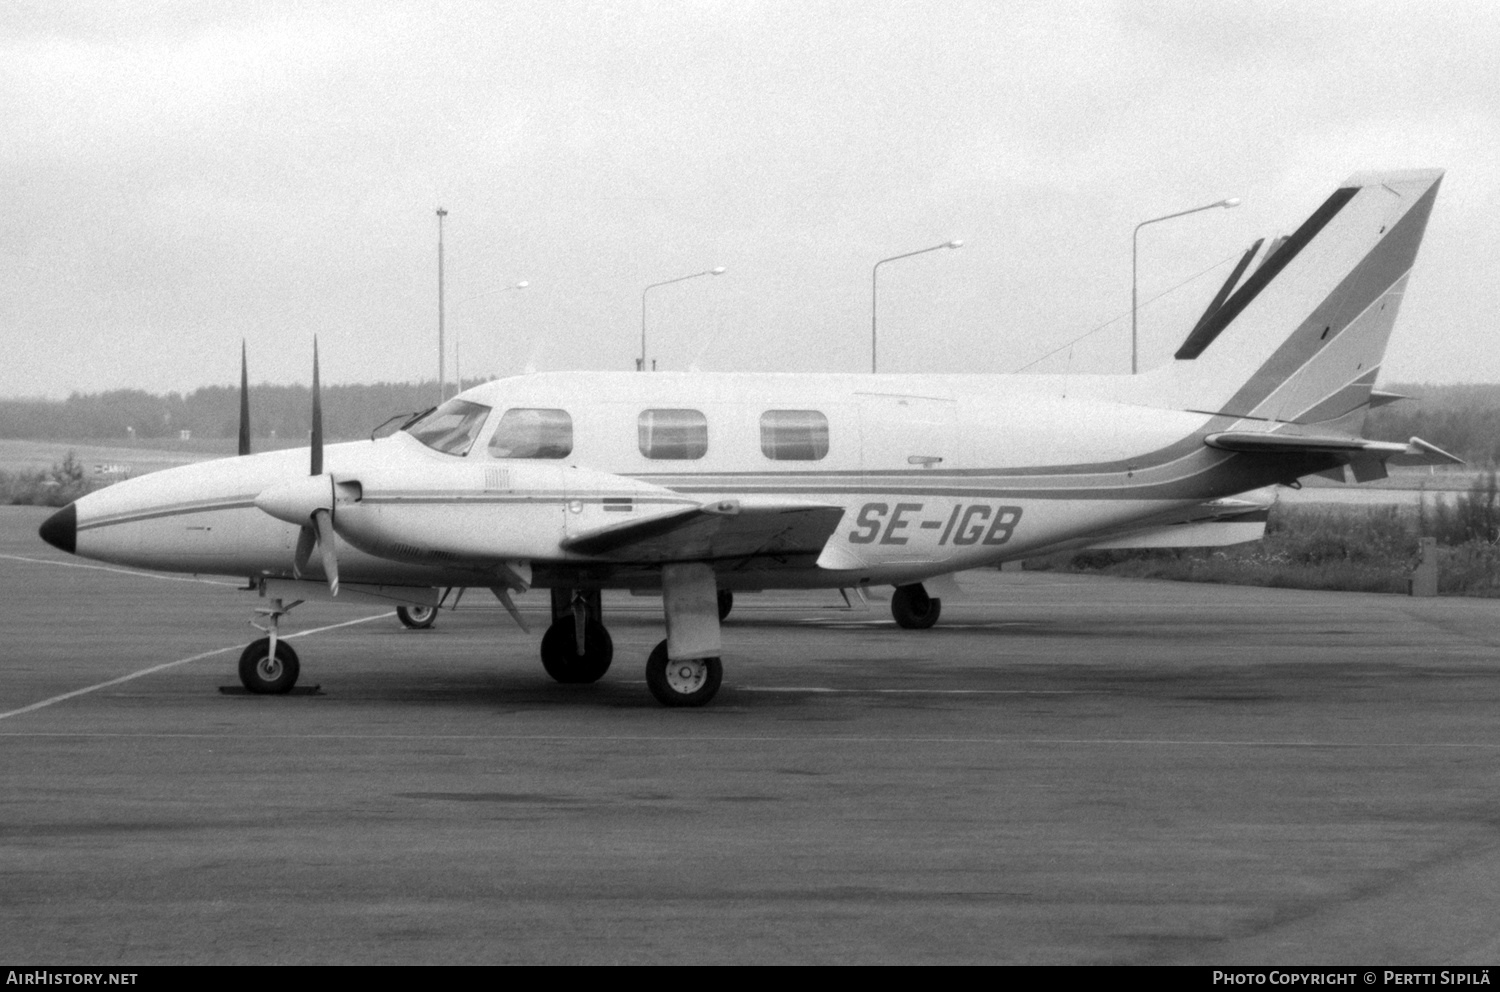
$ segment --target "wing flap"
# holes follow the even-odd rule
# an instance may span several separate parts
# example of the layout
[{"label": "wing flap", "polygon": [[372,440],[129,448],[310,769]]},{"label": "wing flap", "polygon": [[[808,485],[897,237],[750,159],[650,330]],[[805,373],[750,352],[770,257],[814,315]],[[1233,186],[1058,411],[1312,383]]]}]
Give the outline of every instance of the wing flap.
[{"label": "wing flap", "polygon": [[612,560],[647,564],[819,553],[845,513],[842,507],[817,504],[761,503],[727,500],[675,510],[648,518],[615,524],[572,536],[561,542],[564,551]]}]

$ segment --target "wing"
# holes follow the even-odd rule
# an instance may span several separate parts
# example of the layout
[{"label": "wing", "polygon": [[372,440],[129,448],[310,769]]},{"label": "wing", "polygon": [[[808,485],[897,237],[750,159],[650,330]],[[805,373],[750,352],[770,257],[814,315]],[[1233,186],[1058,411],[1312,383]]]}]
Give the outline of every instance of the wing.
[{"label": "wing", "polygon": [[647,564],[819,553],[845,513],[842,507],[814,504],[782,503],[753,503],[736,499],[677,509],[643,519],[602,527],[566,538],[562,543],[563,550],[608,560]]}]

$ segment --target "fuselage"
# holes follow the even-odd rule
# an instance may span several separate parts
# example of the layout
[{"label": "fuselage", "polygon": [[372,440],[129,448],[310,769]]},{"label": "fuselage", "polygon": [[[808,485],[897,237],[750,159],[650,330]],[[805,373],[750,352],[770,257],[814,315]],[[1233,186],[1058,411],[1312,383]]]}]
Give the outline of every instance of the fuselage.
[{"label": "fuselage", "polygon": [[[906,581],[1021,557],[1115,531],[1274,481],[1252,462],[1203,446],[1205,433],[1226,428],[1231,419],[1143,406],[1128,392],[1141,382],[1116,377],[549,373],[495,381],[466,391],[414,426],[389,437],[327,446],[324,470],[342,487],[334,513],[342,538],[339,567],[345,581],[399,585],[487,585],[500,562],[528,562],[539,585],[650,586],[654,569],[562,550],[569,537],[679,508],[725,500],[840,507],[844,517],[821,549],[752,560],[712,562],[724,588],[836,586]],[[81,556],[156,570],[255,577],[289,577],[300,528],[256,506],[262,493],[309,474],[307,451],[288,450],[195,464],[116,484],[77,500],[73,549]]]}]

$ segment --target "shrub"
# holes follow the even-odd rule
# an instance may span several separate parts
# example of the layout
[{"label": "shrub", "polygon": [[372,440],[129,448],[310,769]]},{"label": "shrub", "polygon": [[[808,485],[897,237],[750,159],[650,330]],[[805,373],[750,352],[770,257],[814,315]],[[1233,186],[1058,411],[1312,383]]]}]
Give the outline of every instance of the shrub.
[{"label": "shrub", "polygon": [[27,473],[0,473],[0,502],[12,505],[64,506],[88,492],[90,488],[85,469],[73,452],[69,451],[62,462],[54,464],[50,470]]}]

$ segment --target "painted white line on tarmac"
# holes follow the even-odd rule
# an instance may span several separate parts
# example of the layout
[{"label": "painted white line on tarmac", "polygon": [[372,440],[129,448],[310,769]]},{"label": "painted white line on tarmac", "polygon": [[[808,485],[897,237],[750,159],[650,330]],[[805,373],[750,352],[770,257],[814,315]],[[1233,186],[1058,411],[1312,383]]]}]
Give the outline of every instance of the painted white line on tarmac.
[{"label": "painted white line on tarmac", "polygon": [[[56,696],[13,710],[0,713],[0,720],[39,710],[70,699],[133,680],[148,675],[197,661],[243,649],[236,645],[212,650],[181,659],[153,666],[103,682]],[[289,640],[394,616],[394,611],[374,615],[280,636],[278,640]]]},{"label": "painted white line on tarmac", "polygon": [[736,691],[768,693],[856,694],[939,695],[1052,695],[1098,694],[1102,691],[1070,690],[1001,690],[979,689],[923,689],[875,688],[789,687],[733,686]]},{"label": "painted white line on tarmac", "polygon": [[277,733],[127,732],[90,732],[44,731],[40,732],[0,732],[0,738],[153,739],[227,740],[232,739],[306,741],[378,741],[411,742],[455,741],[506,743],[527,742],[548,744],[645,743],[679,743],[700,746],[705,744],[786,743],[867,745],[872,744],[962,744],[1014,746],[1291,748],[1342,750],[1500,750],[1500,742],[1345,742],[1306,740],[1130,739],[1027,738],[936,736],[822,736],[800,735],[757,736],[659,735],[554,735],[319,733],[299,734]]},{"label": "painted white line on tarmac", "polygon": [[121,568],[45,559],[39,559],[0,553],[0,558],[31,563],[73,568],[95,570],[157,580],[208,584],[240,588],[237,583],[191,576],[191,577],[158,574]]}]

